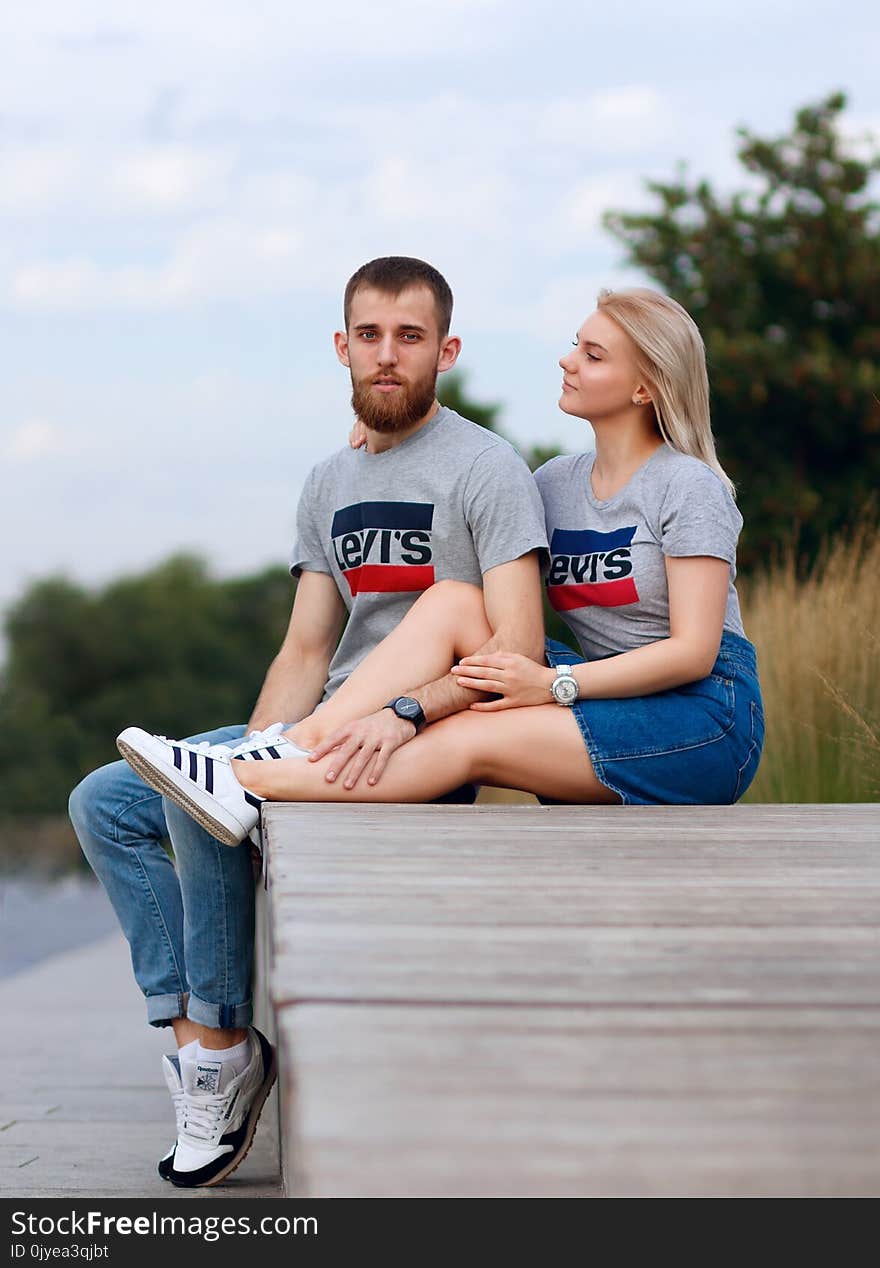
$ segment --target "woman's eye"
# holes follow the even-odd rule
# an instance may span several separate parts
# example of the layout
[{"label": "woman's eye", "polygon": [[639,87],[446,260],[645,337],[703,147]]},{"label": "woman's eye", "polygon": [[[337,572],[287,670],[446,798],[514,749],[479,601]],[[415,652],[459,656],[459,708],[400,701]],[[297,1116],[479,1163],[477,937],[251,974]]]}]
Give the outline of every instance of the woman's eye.
[{"label": "woman's eye", "polygon": [[574,337],[571,342],[574,347],[578,346],[579,341],[577,337]]},{"label": "woman's eye", "polygon": [[587,358],[592,361],[596,362],[600,361],[600,358],[588,352],[586,354]]}]

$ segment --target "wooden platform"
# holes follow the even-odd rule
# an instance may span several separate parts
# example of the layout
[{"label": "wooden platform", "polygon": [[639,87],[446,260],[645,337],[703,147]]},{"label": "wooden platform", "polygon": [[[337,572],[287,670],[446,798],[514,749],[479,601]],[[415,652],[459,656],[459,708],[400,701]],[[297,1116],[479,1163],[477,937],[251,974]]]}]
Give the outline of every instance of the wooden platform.
[{"label": "wooden platform", "polygon": [[354,807],[267,805],[271,992],[283,1051],[282,1154],[288,1193],[312,1195],[864,1195],[880,1193],[880,805],[725,808]]}]

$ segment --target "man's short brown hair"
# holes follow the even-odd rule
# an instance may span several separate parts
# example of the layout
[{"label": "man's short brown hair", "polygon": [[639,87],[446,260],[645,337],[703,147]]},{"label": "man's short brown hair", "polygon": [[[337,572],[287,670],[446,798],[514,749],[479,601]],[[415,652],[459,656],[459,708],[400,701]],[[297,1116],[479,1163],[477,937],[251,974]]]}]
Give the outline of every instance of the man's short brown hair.
[{"label": "man's short brown hair", "polygon": [[354,273],[346,285],[344,296],[344,328],[348,330],[352,300],[358,289],[371,288],[395,297],[410,287],[425,286],[430,290],[434,297],[438,326],[441,339],[448,334],[452,315],[453,297],[450,287],[442,275],[430,265],[416,258],[391,256],[378,258],[365,264]]}]

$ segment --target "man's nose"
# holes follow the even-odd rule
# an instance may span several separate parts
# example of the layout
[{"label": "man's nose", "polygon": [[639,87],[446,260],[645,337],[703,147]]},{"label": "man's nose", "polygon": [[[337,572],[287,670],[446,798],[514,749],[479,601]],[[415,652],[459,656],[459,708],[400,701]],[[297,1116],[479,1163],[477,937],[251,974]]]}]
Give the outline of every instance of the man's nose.
[{"label": "man's nose", "polygon": [[377,358],[380,365],[387,366],[395,364],[397,360],[397,351],[392,337],[388,336],[380,341]]}]

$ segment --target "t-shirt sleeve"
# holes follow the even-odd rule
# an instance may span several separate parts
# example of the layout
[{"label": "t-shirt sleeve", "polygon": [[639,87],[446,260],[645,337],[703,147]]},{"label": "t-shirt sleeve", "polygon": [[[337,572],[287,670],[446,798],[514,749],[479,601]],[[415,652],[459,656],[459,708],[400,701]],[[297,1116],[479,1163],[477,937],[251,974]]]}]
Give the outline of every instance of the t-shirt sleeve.
[{"label": "t-shirt sleeve", "polygon": [[296,525],[296,537],[291,551],[290,564],[290,573],[297,578],[305,571],[332,574],[321,537],[320,525],[316,510],[316,479],[314,469],[308,476],[297,508]]},{"label": "t-shirt sleeve", "polygon": [[742,517],[732,497],[718,476],[702,463],[678,471],[666,491],[660,515],[661,550],[667,556],[680,557],[705,555],[723,559],[731,565],[735,563],[737,541],[743,524]]},{"label": "t-shirt sleeve", "polygon": [[542,562],[548,550],[543,505],[534,478],[525,463],[511,446],[498,444],[486,449],[474,460],[465,484],[464,497],[464,514],[470,530],[482,574],[499,565],[510,562],[536,549],[542,552]]}]

